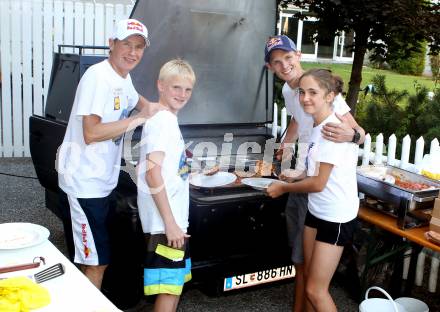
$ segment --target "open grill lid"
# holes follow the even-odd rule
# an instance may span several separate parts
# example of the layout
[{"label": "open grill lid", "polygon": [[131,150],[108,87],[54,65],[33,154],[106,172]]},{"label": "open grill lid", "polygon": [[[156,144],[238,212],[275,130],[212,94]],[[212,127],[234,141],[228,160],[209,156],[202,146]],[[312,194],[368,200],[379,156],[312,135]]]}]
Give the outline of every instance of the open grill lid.
[{"label": "open grill lid", "polygon": [[142,61],[131,74],[136,89],[147,98],[154,101],[158,98],[156,83],[160,67],[167,61],[173,58],[180,57],[188,61],[193,67],[197,77],[197,81],[190,101],[179,114],[179,122],[183,125],[228,124],[259,124],[271,121],[273,116],[272,97],[273,76],[264,69],[264,41],[275,32],[276,8],[276,0],[178,0],[137,0],[131,16],[141,21],[148,27],[151,45],[145,52]]}]

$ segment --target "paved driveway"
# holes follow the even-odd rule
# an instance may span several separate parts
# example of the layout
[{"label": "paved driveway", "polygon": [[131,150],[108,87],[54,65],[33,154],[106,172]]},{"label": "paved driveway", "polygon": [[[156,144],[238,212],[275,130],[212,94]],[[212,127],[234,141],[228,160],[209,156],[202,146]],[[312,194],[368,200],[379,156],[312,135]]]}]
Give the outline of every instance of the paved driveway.
[{"label": "paved driveway", "polygon": [[[51,212],[45,208],[44,190],[36,179],[11,176],[0,174],[0,223],[7,222],[33,222],[47,227],[51,231],[50,239],[62,252],[66,252],[63,236],[63,229],[60,220]],[[187,289],[182,298],[178,311],[198,312],[203,311],[226,311],[230,312],[237,311],[271,311],[276,312],[291,311],[293,299],[293,281],[279,285],[273,286],[269,285],[258,289],[250,289],[243,291],[235,292],[219,297],[208,297],[197,289]],[[31,160],[22,158],[0,158],[0,173],[7,173],[29,177],[36,177]],[[348,297],[343,289],[337,285],[332,285],[331,292],[340,311],[357,311],[358,305]],[[130,312],[145,311],[151,311],[152,304],[143,301],[136,309],[131,309]]]}]

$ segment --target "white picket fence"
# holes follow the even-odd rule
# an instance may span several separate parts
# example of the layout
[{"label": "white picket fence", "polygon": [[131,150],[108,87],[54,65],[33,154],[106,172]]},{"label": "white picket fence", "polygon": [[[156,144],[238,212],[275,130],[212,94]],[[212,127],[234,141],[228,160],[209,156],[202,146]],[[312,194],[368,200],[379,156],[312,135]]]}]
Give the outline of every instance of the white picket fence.
[{"label": "white picket fence", "polygon": [[[384,143],[384,138],[382,134],[377,135],[374,141],[368,133],[362,146],[359,150],[359,155],[362,159],[362,165],[373,164],[386,164],[404,169],[413,172],[420,173],[424,154],[425,141],[424,141],[423,137],[418,138],[415,144],[415,152],[413,162],[409,159],[412,146],[411,138],[408,134],[402,139],[401,160],[396,159],[397,137],[393,134],[388,139],[388,147]],[[279,136],[284,133],[288,124],[288,118],[286,108],[282,108],[280,113],[281,119],[278,123],[278,117],[279,113],[278,106],[275,102],[274,109],[273,122],[271,126],[273,136]],[[430,154],[439,149],[439,142],[437,137],[430,142]]]},{"label": "white picket fence", "polygon": [[17,157],[30,156],[29,145],[29,118],[32,114],[43,115],[44,107],[50,79],[53,52],[58,50],[58,44],[93,45],[107,45],[109,36],[112,32],[115,21],[129,16],[132,10],[132,5],[98,3],[51,0],[0,0],[0,42],[1,72],[1,110],[0,157]]},{"label": "white picket fence", "polygon": [[[52,61],[52,53],[58,49],[58,44],[95,45],[106,45],[115,21],[129,16],[133,6],[122,4],[105,4],[101,3],[54,0],[0,0],[0,24],[1,92],[0,107],[1,111],[0,144],[0,157],[30,157],[29,144],[29,117],[33,114],[42,115],[49,84]],[[394,135],[390,138],[386,155],[382,155],[384,150],[383,137],[379,136],[375,141],[375,153],[372,152],[372,138],[368,135],[363,147],[360,151],[363,164],[370,162],[376,163],[384,162],[414,171],[419,167],[423,154],[424,141],[421,137],[416,143],[416,150],[414,164],[409,162],[411,143],[408,135],[403,140],[401,160],[395,160],[396,144],[397,139]],[[285,108],[281,109],[281,120],[278,126],[278,108],[275,102],[274,107],[274,121],[272,127],[273,134],[281,133],[286,129],[288,120]],[[439,147],[438,139],[431,141],[431,149]]]}]

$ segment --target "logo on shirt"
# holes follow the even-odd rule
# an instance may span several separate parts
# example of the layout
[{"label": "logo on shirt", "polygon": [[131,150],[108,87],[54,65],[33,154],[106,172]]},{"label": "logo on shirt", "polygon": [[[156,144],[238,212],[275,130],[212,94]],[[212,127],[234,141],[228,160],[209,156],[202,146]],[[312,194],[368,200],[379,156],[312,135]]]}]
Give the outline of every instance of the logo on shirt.
[{"label": "logo on shirt", "polygon": [[114,97],[114,110],[120,110],[120,98],[121,97],[118,96]]},{"label": "logo on shirt", "polygon": [[182,154],[179,163],[178,175],[184,180],[185,180],[188,178],[189,172],[189,166],[187,162],[187,158],[184,151]]},{"label": "logo on shirt", "polygon": [[117,87],[112,90],[112,91],[114,99],[114,110],[120,110],[121,106],[121,98],[120,98],[123,94],[123,89],[121,87]]},{"label": "logo on shirt", "polygon": [[308,147],[306,159],[305,163],[306,169],[306,173],[309,167],[309,165],[311,161],[311,151],[314,145],[314,142],[311,142]]}]

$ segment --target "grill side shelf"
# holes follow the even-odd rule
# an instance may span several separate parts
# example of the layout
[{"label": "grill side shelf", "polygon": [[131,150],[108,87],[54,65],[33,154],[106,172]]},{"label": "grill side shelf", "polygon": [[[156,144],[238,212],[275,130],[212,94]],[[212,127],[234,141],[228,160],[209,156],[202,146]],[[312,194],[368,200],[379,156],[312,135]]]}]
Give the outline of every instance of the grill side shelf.
[{"label": "grill side shelf", "polygon": [[197,202],[202,203],[215,203],[241,201],[248,199],[262,198],[267,197],[264,192],[258,191],[254,191],[256,192],[248,192],[229,194],[210,195],[202,196],[191,196],[191,199]]}]

